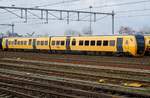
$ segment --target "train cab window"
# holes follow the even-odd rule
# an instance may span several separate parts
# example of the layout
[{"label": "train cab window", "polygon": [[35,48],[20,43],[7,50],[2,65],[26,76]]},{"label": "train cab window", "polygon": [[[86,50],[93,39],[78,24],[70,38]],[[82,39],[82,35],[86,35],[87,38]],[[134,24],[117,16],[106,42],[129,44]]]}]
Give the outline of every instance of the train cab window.
[{"label": "train cab window", "polygon": [[32,43],[32,39],[29,39],[29,45],[33,44]]},{"label": "train cab window", "polygon": [[72,46],[75,46],[76,45],[76,41],[75,38],[72,42]]},{"label": "train cab window", "polygon": [[41,45],[44,45],[44,41],[41,41]]},{"label": "train cab window", "polygon": [[93,39],[90,44],[91,46],[95,46],[95,41]]},{"label": "train cab window", "polygon": [[61,46],[64,46],[64,43],[66,42],[62,41],[61,42]]},{"label": "train cab window", "polygon": [[56,41],[56,45],[60,45],[60,41]]},{"label": "train cab window", "polygon": [[115,40],[110,40],[110,46],[115,46]]},{"label": "train cab window", "polygon": [[101,46],[102,45],[102,41],[100,40],[97,41],[97,46]]},{"label": "train cab window", "polygon": [[89,46],[89,41],[87,39],[85,42],[85,46]]},{"label": "train cab window", "polygon": [[45,41],[45,45],[48,45],[48,41]]},{"label": "train cab window", "polygon": [[52,41],[52,45],[54,46],[55,45],[55,41]]},{"label": "train cab window", "polygon": [[108,41],[104,40],[103,42],[103,46],[108,46]]},{"label": "train cab window", "polygon": [[83,46],[83,40],[80,40],[79,42],[79,46]]}]

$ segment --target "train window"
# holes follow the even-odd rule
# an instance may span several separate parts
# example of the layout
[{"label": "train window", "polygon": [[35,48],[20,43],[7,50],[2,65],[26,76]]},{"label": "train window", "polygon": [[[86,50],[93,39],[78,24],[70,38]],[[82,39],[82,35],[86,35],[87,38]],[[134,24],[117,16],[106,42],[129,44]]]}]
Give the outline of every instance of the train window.
[{"label": "train window", "polygon": [[23,41],[21,41],[21,45],[23,45]]},{"label": "train window", "polygon": [[45,45],[48,45],[48,41],[45,41]]},{"label": "train window", "polygon": [[83,40],[80,40],[79,42],[79,46],[83,46]]},{"label": "train window", "polygon": [[41,45],[44,45],[44,41],[41,41]]},{"label": "train window", "polygon": [[14,45],[17,45],[17,40],[15,39]]},{"label": "train window", "polygon": [[8,41],[8,44],[11,45],[11,41]]},{"label": "train window", "polygon": [[115,40],[110,40],[110,46],[115,46]]},{"label": "train window", "polygon": [[95,41],[93,39],[90,44],[91,46],[95,46]]},{"label": "train window", "polygon": [[129,43],[127,39],[125,43],[127,46]]},{"label": "train window", "polygon": [[108,46],[108,41],[104,40],[106,41],[103,41],[103,46]]},{"label": "train window", "polygon": [[14,41],[12,41],[12,45],[14,45]]},{"label": "train window", "polygon": [[12,45],[12,42],[10,41],[7,43],[10,45]]},{"label": "train window", "polygon": [[18,41],[18,45],[22,44],[20,43],[22,42]]},{"label": "train window", "polygon": [[89,46],[89,41],[87,39],[85,42],[85,46]]},{"label": "train window", "polygon": [[37,41],[37,45],[40,45],[40,41]]},{"label": "train window", "polygon": [[75,46],[76,45],[76,41],[75,38],[72,42],[72,46]]},{"label": "train window", "polygon": [[99,40],[97,42],[97,46],[101,46],[102,42],[103,41]]},{"label": "train window", "polygon": [[80,40],[79,43],[80,46],[83,46],[83,40]]},{"label": "train window", "polygon": [[55,45],[55,41],[52,41],[52,45],[54,46]]},{"label": "train window", "polygon": [[27,45],[27,41],[24,41],[24,45]]},{"label": "train window", "polygon": [[63,46],[65,42],[63,41],[61,41],[61,45]]},{"label": "train window", "polygon": [[32,43],[32,39],[29,39],[29,45],[33,44]]},{"label": "train window", "polygon": [[60,41],[56,41],[56,45],[60,45]]}]

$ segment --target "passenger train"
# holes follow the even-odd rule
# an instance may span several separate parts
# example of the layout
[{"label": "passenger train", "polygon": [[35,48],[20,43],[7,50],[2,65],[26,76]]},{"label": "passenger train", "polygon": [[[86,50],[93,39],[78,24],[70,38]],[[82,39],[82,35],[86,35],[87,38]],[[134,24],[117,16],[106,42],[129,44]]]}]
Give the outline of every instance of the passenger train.
[{"label": "passenger train", "polygon": [[123,36],[119,35],[114,35],[110,36],[83,36],[75,37],[71,36],[53,37],[48,37],[30,38],[15,37],[1,38],[0,41],[0,48],[3,50],[13,50],[34,51],[45,51],[53,53],[76,53],[95,54],[111,54],[120,56],[123,55],[128,55],[135,56],[137,57],[142,56],[146,53],[150,53],[150,36],[136,35],[127,35]]}]

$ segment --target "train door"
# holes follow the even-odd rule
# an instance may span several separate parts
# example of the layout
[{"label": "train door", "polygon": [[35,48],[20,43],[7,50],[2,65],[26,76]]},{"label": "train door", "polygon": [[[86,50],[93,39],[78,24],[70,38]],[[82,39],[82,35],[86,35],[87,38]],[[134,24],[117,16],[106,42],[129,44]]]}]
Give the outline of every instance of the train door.
[{"label": "train door", "polygon": [[2,38],[0,38],[0,49],[2,49]]},{"label": "train door", "polygon": [[117,52],[123,52],[123,38],[117,38]]},{"label": "train door", "polygon": [[33,39],[33,45],[32,43],[33,49],[36,49],[36,39]]},{"label": "train door", "polygon": [[66,50],[70,50],[70,37],[67,37],[66,40]]},{"label": "train door", "polygon": [[8,49],[8,39],[6,39],[6,49]]}]

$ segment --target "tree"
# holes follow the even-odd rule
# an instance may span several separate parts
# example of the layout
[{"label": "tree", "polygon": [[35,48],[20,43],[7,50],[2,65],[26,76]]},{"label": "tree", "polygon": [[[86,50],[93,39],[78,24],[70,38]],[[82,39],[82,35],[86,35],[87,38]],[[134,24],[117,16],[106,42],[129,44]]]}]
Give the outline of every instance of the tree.
[{"label": "tree", "polygon": [[135,29],[134,31],[131,27],[127,27],[121,26],[119,30],[119,34],[126,35],[130,35],[135,34]]},{"label": "tree", "polygon": [[150,27],[146,26],[145,26],[139,31],[143,34],[150,34]]}]

